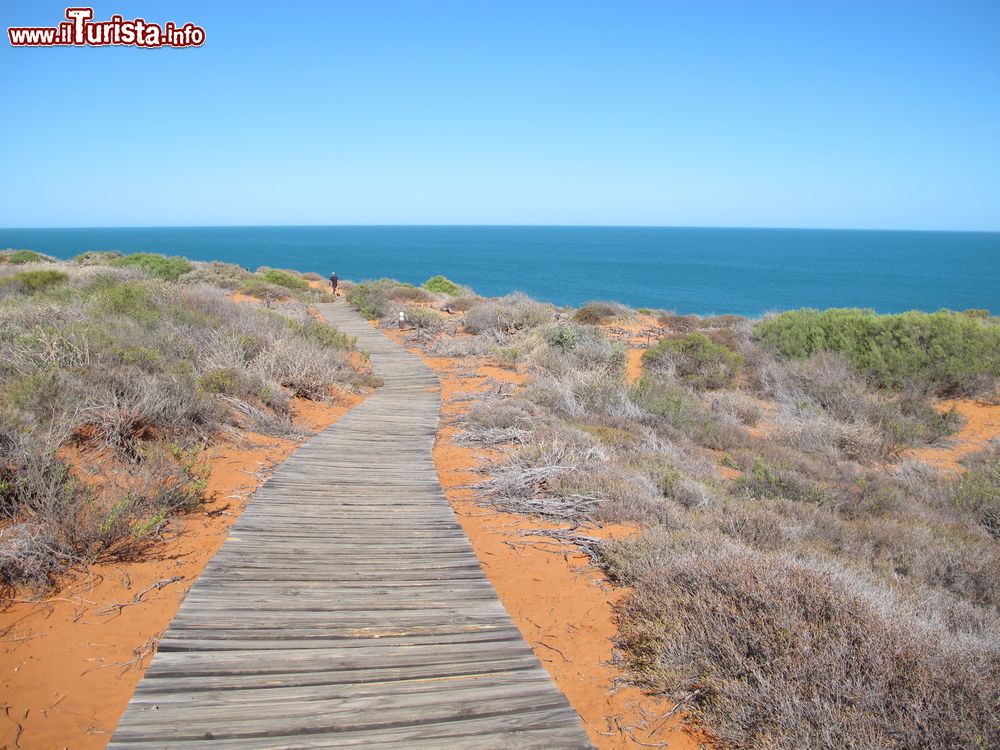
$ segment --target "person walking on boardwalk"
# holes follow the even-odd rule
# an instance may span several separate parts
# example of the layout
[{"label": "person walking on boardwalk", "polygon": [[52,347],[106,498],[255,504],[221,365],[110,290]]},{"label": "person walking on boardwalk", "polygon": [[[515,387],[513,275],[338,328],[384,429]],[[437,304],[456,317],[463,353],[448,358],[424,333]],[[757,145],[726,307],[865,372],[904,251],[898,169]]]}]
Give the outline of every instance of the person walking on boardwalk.
[{"label": "person walking on boardwalk", "polygon": [[336,297],[337,290],[339,281],[336,272],[332,272],[329,279],[331,284],[332,290],[332,294]]}]

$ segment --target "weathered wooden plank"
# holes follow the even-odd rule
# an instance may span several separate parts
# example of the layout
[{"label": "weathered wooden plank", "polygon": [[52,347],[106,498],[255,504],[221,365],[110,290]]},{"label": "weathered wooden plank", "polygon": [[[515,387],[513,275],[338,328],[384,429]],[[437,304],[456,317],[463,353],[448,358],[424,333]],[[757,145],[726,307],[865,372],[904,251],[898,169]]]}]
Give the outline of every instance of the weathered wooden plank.
[{"label": "weathered wooden plank", "polygon": [[125,713],[110,747],[243,748],[397,747],[404,748],[589,748],[579,719],[553,684],[503,609],[441,491],[431,454],[438,424],[440,389],[434,373],[343,306],[327,306],[323,313],[367,349],[385,385],[335,425],[306,444],[256,493],[227,541],[188,594]]}]

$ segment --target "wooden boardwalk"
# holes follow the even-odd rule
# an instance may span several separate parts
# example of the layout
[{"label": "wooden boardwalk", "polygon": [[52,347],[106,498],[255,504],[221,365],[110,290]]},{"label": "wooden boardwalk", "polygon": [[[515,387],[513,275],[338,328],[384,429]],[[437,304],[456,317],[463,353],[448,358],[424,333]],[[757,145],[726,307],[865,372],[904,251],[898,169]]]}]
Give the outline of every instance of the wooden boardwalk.
[{"label": "wooden boardwalk", "polygon": [[343,303],[322,306],[325,317],[356,338],[386,384],[338,422],[300,448],[254,496],[221,549],[188,594],[126,710],[109,748],[321,748],[325,747],[472,748],[590,748],[579,719],[522,638],[481,569],[442,492],[431,455],[439,418],[440,393],[437,378],[421,361],[373,329]]}]

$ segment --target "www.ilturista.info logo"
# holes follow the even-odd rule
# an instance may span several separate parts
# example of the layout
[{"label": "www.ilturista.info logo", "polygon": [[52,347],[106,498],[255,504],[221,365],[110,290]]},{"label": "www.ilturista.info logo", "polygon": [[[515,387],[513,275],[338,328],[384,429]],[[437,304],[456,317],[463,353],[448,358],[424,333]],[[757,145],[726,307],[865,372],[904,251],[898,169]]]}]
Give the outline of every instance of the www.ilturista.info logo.
[{"label": "www.ilturista.info logo", "polygon": [[145,48],[201,46],[205,40],[205,30],[191,22],[180,26],[170,21],[162,25],[148,22],[141,18],[126,20],[120,15],[112,15],[109,21],[93,22],[94,12],[92,7],[70,7],[65,10],[66,21],[51,27],[8,27],[8,34],[11,45],[15,47],[89,46],[132,46]]}]

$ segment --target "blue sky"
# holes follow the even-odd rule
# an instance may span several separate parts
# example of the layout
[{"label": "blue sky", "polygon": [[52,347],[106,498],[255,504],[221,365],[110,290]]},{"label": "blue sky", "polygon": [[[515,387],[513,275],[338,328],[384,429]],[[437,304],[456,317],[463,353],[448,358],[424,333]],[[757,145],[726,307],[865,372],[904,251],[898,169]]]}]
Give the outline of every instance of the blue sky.
[{"label": "blue sky", "polygon": [[[94,4],[99,21],[115,13],[157,21],[194,21],[208,32],[204,47],[184,50],[116,48],[15,49],[0,43],[0,158],[0,227],[274,224],[562,224],[899,228],[1000,230],[1000,3],[955,1],[623,2],[198,2],[121,0]],[[0,25],[53,24],[64,18],[65,2],[1,0]]]}]

